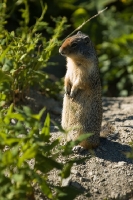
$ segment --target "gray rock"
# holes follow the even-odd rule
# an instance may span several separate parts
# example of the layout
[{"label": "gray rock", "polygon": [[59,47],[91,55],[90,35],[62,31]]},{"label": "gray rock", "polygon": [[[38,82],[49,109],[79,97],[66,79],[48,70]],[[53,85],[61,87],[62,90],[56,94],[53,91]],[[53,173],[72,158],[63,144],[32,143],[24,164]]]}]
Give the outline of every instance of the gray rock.
[{"label": "gray rock", "polygon": [[62,180],[62,186],[66,186],[70,185],[71,179],[71,175],[67,178]]},{"label": "gray rock", "polygon": [[121,162],[118,162],[118,166],[120,167],[126,165],[127,163],[123,161],[119,161]]},{"label": "gray rock", "polygon": [[77,189],[81,189],[82,187],[79,183],[75,181],[76,182],[71,182],[71,185],[77,188]]}]

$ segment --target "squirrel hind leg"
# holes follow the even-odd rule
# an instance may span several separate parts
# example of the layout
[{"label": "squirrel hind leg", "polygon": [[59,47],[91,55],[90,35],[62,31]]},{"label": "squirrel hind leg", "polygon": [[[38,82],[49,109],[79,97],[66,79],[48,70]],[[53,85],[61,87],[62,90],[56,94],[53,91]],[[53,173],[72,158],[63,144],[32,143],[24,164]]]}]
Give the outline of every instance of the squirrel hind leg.
[{"label": "squirrel hind leg", "polygon": [[75,153],[86,154],[87,151],[88,153],[88,150],[94,149],[98,147],[100,145],[98,144],[91,144],[87,142],[89,141],[84,140],[86,141],[81,142],[80,144],[73,147],[72,151]]},{"label": "squirrel hind leg", "polygon": [[73,147],[72,151],[75,153],[83,153],[87,150],[85,148],[79,145],[77,145]]}]

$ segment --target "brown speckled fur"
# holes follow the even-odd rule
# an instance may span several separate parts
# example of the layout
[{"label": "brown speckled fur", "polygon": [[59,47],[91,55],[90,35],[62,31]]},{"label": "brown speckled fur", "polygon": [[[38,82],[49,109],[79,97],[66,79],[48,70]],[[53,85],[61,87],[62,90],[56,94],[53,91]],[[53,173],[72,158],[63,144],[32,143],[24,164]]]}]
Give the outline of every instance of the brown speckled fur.
[{"label": "brown speckled fur", "polygon": [[102,108],[101,91],[101,87],[99,75],[98,63],[96,53],[91,41],[88,36],[80,32],[76,33],[78,34],[66,39],[62,45],[59,50],[60,53],[67,58],[67,70],[65,78],[65,93],[63,102],[62,119],[62,127],[68,131],[68,140],[74,140],[78,138],[78,136],[84,133],[93,133],[93,136],[89,137],[87,140],[83,141],[80,145],[87,149],[87,148],[91,148],[95,147],[99,145],[100,131],[102,119]]}]

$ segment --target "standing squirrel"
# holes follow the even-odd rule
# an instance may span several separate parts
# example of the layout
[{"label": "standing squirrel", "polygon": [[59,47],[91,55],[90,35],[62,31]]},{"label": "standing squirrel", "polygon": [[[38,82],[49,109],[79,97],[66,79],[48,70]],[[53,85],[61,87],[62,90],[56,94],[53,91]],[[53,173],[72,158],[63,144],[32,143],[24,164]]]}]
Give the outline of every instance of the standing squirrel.
[{"label": "standing squirrel", "polygon": [[[80,143],[80,147],[85,149],[94,148],[98,146],[100,142],[100,133],[102,118],[102,105],[101,90],[101,86],[99,74],[98,63],[96,52],[90,39],[91,38],[80,31],[75,35],[68,38],[64,41],[59,50],[60,54],[66,57],[67,61],[67,70],[65,78],[65,93],[63,102],[62,119],[62,127],[66,130],[68,130],[67,139],[69,141],[78,139],[81,134],[88,133],[94,134],[88,138]],[[79,146],[76,147],[79,148]]]}]

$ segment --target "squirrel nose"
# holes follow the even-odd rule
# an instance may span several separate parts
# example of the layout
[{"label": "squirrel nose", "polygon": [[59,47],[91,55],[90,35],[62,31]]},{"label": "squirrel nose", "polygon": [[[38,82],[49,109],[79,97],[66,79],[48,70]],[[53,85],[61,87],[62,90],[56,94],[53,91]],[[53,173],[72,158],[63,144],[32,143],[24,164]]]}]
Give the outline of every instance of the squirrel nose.
[{"label": "squirrel nose", "polygon": [[59,49],[59,53],[62,55],[65,55],[65,51],[60,47]]},{"label": "squirrel nose", "polygon": [[61,54],[61,46],[59,49],[59,53]]}]

